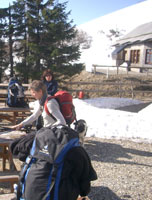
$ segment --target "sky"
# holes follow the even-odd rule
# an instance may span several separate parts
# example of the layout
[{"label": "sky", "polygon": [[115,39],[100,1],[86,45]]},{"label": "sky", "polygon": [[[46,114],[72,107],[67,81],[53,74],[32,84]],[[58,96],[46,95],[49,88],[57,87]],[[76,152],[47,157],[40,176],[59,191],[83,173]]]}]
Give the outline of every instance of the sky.
[{"label": "sky", "polygon": [[[67,8],[66,12],[71,11],[71,15],[69,16],[69,20],[73,19],[73,23],[76,25],[79,25],[87,22],[94,19],[105,15],[118,10],[135,4],[141,2],[145,0],[67,0]],[[12,0],[0,0],[0,8],[8,7],[9,3],[11,4],[14,1]],[[60,3],[66,2],[66,0],[59,0]]]},{"label": "sky", "polygon": [[152,136],[151,132],[152,128],[152,121],[150,115],[152,112],[152,104],[149,105],[141,110],[137,112],[129,112],[121,110],[116,110],[116,108],[132,105],[137,105],[143,102],[135,99],[125,98],[100,97],[102,98],[84,99],[74,99],[74,103],[76,110],[77,120],[82,119],[86,121],[88,128],[86,137],[94,137],[112,139],[110,138],[132,140],[136,142],[148,142],[152,143]]}]

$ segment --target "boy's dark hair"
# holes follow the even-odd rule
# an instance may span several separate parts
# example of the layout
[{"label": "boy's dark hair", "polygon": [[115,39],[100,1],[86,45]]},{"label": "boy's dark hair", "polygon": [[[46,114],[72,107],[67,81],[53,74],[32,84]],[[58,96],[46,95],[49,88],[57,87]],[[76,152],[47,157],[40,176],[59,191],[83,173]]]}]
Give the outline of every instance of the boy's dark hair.
[{"label": "boy's dark hair", "polygon": [[54,78],[53,72],[49,69],[47,69],[45,70],[44,71],[41,78],[43,80],[47,80],[44,78],[48,75],[51,75],[52,77],[52,81]]}]

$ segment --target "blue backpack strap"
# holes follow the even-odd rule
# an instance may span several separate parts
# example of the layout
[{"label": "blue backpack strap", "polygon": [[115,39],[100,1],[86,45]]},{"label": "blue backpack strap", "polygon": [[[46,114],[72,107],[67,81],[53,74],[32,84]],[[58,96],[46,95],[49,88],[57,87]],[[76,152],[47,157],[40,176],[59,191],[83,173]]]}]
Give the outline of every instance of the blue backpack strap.
[{"label": "blue backpack strap", "polygon": [[34,160],[33,156],[35,151],[35,140],[34,140],[30,154],[26,159],[26,160],[23,170],[21,172],[20,176],[19,183],[23,185],[18,185],[17,196],[17,200],[24,200],[24,198],[21,198],[22,194],[24,193],[25,185],[26,178],[28,174],[30,167],[31,164]]},{"label": "blue backpack strap", "polygon": [[51,174],[49,178],[49,182],[48,184],[49,186],[46,194],[43,198],[42,200],[49,200],[50,198],[50,193],[54,186],[55,186],[54,191],[54,195],[53,200],[58,200],[59,182],[60,184],[61,175],[63,167],[64,161],[63,163],[64,159],[64,158],[67,152],[72,148],[76,146],[79,146],[79,140],[78,138],[74,138],[70,140],[64,147],[56,159],[52,167]]}]

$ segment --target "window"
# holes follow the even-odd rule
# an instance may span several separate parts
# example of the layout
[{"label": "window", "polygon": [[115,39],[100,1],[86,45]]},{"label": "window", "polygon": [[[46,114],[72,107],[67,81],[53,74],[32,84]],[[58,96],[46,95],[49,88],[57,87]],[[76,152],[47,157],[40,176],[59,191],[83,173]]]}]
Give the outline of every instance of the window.
[{"label": "window", "polygon": [[139,64],[140,58],[140,50],[131,50],[131,63],[137,64],[138,62]]},{"label": "window", "polygon": [[124,61],[127,61],[127,51],[125,49],[123,52],[123,57]]},{"label": "window", "polygon": [[145,64],[152,64],[152,49],[147,49],[146,52],[146,57]]}]

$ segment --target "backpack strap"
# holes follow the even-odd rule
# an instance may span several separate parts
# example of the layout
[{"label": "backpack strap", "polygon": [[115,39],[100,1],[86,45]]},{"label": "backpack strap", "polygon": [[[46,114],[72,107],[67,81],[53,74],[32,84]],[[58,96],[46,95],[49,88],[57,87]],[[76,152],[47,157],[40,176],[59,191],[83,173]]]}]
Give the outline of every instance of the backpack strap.
[{"label": "backpack strap", "polygon": [[49,189],[45,195],[42,200],[46,200],[48,196],[52,190],[55,184],[57,174],[58,166],[54,164],[53,165],[51,175],[52,175],[51,179],[51,183],[49,187]]},{"label": "backpack strap", "polygon": [[49,96],[49,98],[48,96],[44,104],[44,108],[46,113],[50,116],[56,121],[56,119],[49,111],[47,105],[48,101],[54,98],[55,99],[57,99],[53,96]]},{"label": "backpack strap", "polygon": [[21,171],[18,183],[17,194],[17,200],[20,200],[22,195],[23,183],[25,180],[25,175],[27,172],[27,170],[33,160],[34,159],[36,158],[33,157],[35,149],[35,145],[36,141],[34,139],[30,154],[26,159],[26,160],[23,170]]},{"label": "backpack strap", "polygon": [[44,108],[47,114],[50,115],[50,113],[47,106],[48,101],[56,97],[52,96],[49,96],[49,98],[48,96],[44,104]]},{"label": "backpack strap", "polygon": [[24,177],[29,166],[33,158],[33,156],[29,155],[31,156],[28,156],[24,165],[24,170],[21,171],[18,183],[17,192],[17,197],[16,195],[17,200],[21,200],[20,199],[22,195],[22,191],[24,179]]}]

